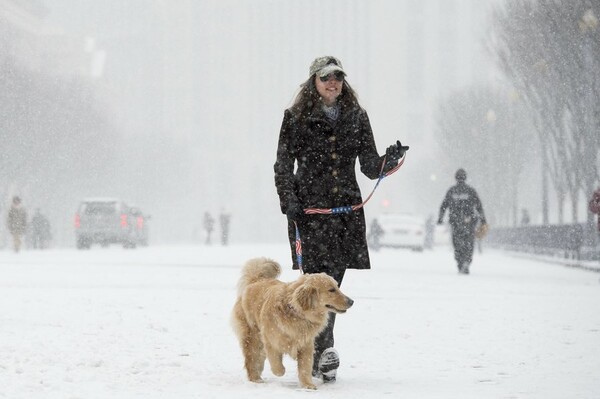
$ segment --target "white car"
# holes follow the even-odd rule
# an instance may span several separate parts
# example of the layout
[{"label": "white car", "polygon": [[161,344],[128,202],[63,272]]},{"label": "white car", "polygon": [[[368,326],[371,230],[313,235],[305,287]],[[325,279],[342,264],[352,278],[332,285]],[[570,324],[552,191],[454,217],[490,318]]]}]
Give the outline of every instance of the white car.
[{"label": "white car", "polygon": [[435,226],[434,238],[433,241],[434,246],[451,245],[452,243],[451,229],[449,224],[445,223],[445,224]]},{"label": "white car", "polygon": [[426,224],[424,218],[410,214],[381,214],[370,223],[369,236],[369,242],[375,250],[381,247],[408,248],[418,251],[422,251],[425,247],[426,233]]}]

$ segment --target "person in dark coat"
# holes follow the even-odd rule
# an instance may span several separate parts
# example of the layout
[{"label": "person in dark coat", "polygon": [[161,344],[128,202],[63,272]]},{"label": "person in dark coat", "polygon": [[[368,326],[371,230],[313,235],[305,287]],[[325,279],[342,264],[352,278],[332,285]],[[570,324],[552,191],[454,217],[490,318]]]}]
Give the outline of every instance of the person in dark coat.
[{"label": "person in dark coat", "polygon": [[221,231],[221,244],[224,246],[228,245],[229,233],[229,228],[231,215],[222,210],[219,216],[219,219]]},{"label": "person in dark coat", "polygon": [[588,204],[588,208],[590,212],[595,214],[598,215],[598,219],[597,226],[599,234],[600,232],[600,188],[596,189],[598,190],[595,190]]},{"label": "person in dark coat", "polygon": [[385,231],[383,229],[376,218],[374,219],[373,219],[370,226],[370,230],[367,237],[368,241],[370,238],[371,247],[377,251],[380,247],[380,239]]},{"label": "person in dark coat", "polygon": [[214,228],[214,224],[215,220],[209,212],[205,212],[203,222],[204,228],[206,232],[206,242],[205,240],[206,245],[211,245],[211,235]]},{"label": "person in dark coat", "polygon": [[37,208],[31,220],[33,248],[36,249],[44,249],[48,247],[48,244],[51,238],[51,233],[50,224],[48,218],[41,213],[39,208]]},{"label": "person in dark coat", "polygon": [[522,210],[521,217],[521,225],[524,226],[528,226],[530,223],[530,218],[528,210],[523,208]]},{"label": "person in dark coat", "polygon": [[446,209],[449,209],[449,218],[452,234],[452,239],[454,248],[454,252],[459,272],[465,274],[469,274],[469,268],[472,261],[475,233],[475,229],[478,223],[485,229],[487,225],[481,202],[476,191],[470,186],[466,184],[467,175],[463,168],[457,170],[455,176],[457,183],[448,190],[440,208],[439,213],[438,224],[442,224]]},{"label": "person in dark coat", "polygon": [[[362,203],[362,198],[355,174],[355,164],[358,157],[361,172],[372,180],[379,177],[384,157],[378,154],[367,113],[359,104],[355,93],[348,83],[341,62],[335,57],[328,56],[315,59],[309,69],[309,79],[304,82],[291,107],[285,111],[279,137],[276,161],[274,165],[275,183],[282,213],[286,214],[288,219],[288,234],[294,270],[299,268],[295,251],[296,245],[295,222],[299,230],[302,246],[302,273],[315,273],[324,272],[331,276],[341,285],[346,269],[370,269],[370,263],[366,237],[366,225],[363,208],[351,213],[329,214],[305,214],[306,208],[320,208],[327,209],[344,206],[350,206]],[[333,347],[334,343],[333,330],[336,314],[330,313],[328,326],[315,340],[313,375],[322,377],[325,382],[335,381],[339,358]],[[408,147],[404,147],[398,142],[387,149],[384,173],[394,168]]]},{"label": "person in dark coat", "polygon": [[13,247],[15,252],[19,252],[21,248],[22,242],[21,237],[25,234],[27,226],[27,214],[26,210],[22,206],[20,197],[16,196],[12,199],[12,204],[9,210],[7,217],[7,227],[13,238]]}]

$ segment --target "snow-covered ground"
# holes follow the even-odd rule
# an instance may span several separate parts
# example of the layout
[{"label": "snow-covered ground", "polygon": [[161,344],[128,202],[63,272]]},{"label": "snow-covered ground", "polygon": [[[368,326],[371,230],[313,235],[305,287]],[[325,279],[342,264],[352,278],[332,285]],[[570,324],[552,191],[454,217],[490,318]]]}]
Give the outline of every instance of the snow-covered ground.
[{"label": "snow-covered ground", "polygon": [[316,393],[299,389],[294,361],[286,360],[287,375],[278,379],[266,367],[264,385],[246,382],[240,349],[229,325],[229,313],[235,299],[235,287],[242,262],[253,256],[269,256],[281,262],[285,270],[282,280],[296,279],[297,273],[289,270],[289,254],[286,245],[254,245],[226,247],[153,247],[135,250],[93,248],[89,251],[0,252],[0,398],[58,398],[62,399],[107,398],[220,398],[296,398],[313,397],[351,399],[382,398],[561,398],[600,398],[600,274],[510,256],[490,250],[476,256],[470,276],[457,275],[449,246],[423,253],[398,250],[372,252],[372,271],[348,271],[342,289],[356,301],[354,307],[336,320],[336,346],[342,359],[336,385],[318,385]]}]

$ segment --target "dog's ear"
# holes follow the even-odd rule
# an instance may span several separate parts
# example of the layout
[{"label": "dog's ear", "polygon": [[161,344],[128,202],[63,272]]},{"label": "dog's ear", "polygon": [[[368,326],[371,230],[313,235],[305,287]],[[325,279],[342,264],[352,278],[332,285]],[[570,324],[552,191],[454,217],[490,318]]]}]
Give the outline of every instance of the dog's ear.
[{"label": "dog's ear", "polygon": [[305,284],[297,288],[294,293],[297,301],[303,310],[308,310],[312,309],[316,307],[318,303],[318,289],[310,285]]}]

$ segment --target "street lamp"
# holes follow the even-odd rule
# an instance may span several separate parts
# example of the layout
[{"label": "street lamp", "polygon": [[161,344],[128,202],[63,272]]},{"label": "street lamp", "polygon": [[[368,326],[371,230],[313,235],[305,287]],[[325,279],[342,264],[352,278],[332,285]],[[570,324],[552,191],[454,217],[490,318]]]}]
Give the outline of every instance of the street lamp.
[{"label": "street lamp", "polygon": [[492,151],[492,144],[494,141],[496,131],[495,130],[495,125],[497,118],[495,111],[491,107],[486,113],[485,118],[487,125],[487,129],[488,135],[486,144],[487,158],[487,178],[491,180],[493,172]]}]

